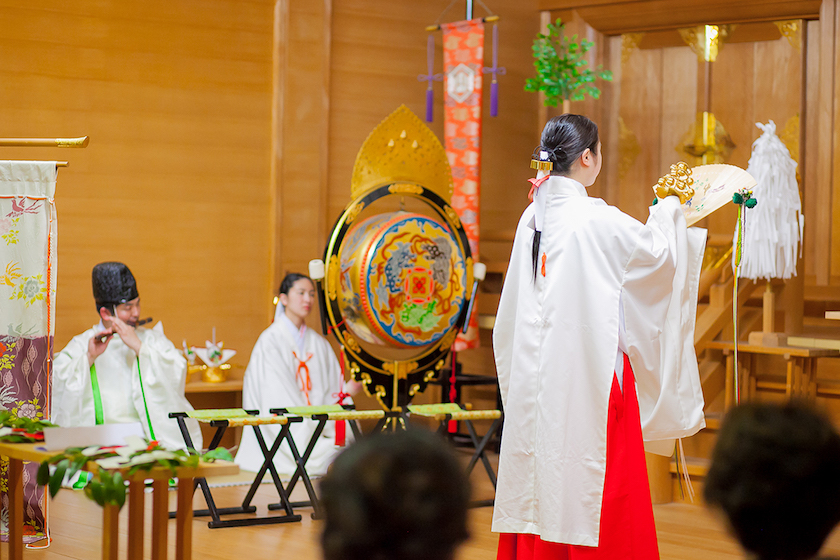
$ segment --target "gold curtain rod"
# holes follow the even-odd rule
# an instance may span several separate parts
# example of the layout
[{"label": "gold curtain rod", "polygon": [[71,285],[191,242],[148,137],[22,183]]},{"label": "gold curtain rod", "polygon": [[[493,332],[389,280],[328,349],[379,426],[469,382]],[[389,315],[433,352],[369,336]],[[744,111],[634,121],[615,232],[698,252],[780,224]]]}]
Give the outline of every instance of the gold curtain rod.
[{"label": "gold curtain rod", "polygon": [[[491,15],[480,19],[484,22],[494,22],[499,20],[501,16],[495,15]],[[441,25],[437,24],[435,25],[426,26],[425,31],[430,32],[436,31],[441,29]]]},{"label": "gold curtain rod", "polygon": [[72,138],[0,138],[0,147],[50,147],[73,148],[83,148],[88,146],[89,142],[89,136],[82,136],[84,137]]}]

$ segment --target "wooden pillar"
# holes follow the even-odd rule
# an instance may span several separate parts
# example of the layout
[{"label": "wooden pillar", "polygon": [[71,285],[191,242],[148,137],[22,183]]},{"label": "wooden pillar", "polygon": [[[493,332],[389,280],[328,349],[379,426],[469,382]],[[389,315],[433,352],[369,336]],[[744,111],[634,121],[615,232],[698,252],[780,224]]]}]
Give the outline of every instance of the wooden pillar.
[{"label": "wooden pillar", "polygon": [[102,560],[117,560],[118,556],[119,522],[119,510],[117,506],[112,504],[107,504],[103,507],[102,546]]},{"label": "wooden pillar", "polygon": [[129,483],[128,498],[128,560],[143,560],[144,535],[144,499],[145,485],[143,480],[133,480]]},{"label": "wooden pillar", "polygon": [[[537,137],[539,140],[543,128],[549,117],[549,108],[545,106],[545,101],[546,95],[542,92],[538,92],[538,122]],[[552,15],[550,11],[540,11],[540,33],[547,34],[548,30],[548,26],[552,21]]]},{"label": "wooden pillar", "polygon": [[166,560],[167,556],[168,516],[169,507],[168,490],[168,479],[153,480],[152,524],[151,529],[152,536],[151,555],[152,560]]},{"label": "wooden pillar", "polygon": [[193,510],[193,499],[194,489],[193,478],[180,476],[178,481],[177,496],[176,537],[176,547],[175,556],[176,560],[189,560],[192,556],[192,532]]},{"label": "wooden pillar", "polygon": [[[809,52],[810,42],[808,36],[809,24],[803,20],[801,34],[802,70],[801,77],[800,126],[798,171],[801,179],[800,192],[803,216],[808,202],[806,195],[806,185],[811,179],[810,174],[812,169],[809,160],[812,156],[808,140],[810,135],[807,130],[808,126],[812,121],[810,117],[811,108],[809,102],[813,101],[808,91],[808,83],[810,67],[814,62]],[[797,335],[803,332],[805,267],[804,258],[806,251],[802,250],[803,257],[798,259],[796,276],[786,281],[781,297],[784,311],[784,333],[791,335]],[[800,241],[805,249],[805,238]]]},{"label": "wooden pillar", "polygon": [[12,560],[21,560],[23,556],[23,552],[24,544],[21,535],[24,522],[23,504],[24,500],[23,489],[23,461],[17,459],[9,458],[8,482],[8,497],[9,501],[8,510],[8,527],[16,527],[20,531],[17,538],[11,538],[11,530],[8,546],[9,558]]},{"label": "wooden pillar", "polygon": [[271,249],[271,277],[266,298],[268,303],[286,272],[292,271],[306,273],[309,260],[322,257],[332,219],[328,214],[329,131],[332,0],[313,2],[305,0],[277,0],[275,11],[274,90],[273,101],[271,186],[272,190]]},{"label": "wooden pillar", "polygon": [[621,92],[622,60],[622,36],[614,36],[605,38],[605,67],[611,70],[613,74],[613,81],[604,85],[602,99],[603,107],[599,129],[604,157],[604,162],[600,177],[601,189],[600,193],[603,199],[609,204],[617,204],[619,197],[620,142],[619,137],[619,112]]},{"label": "wooden pillar", "polygon": [[651,499],[653,504],[657,504],[670,503],[673,499],[672,486],[670,468],[671,458],[646,452],[645,457],[647,465],[648,475],[650,485]]},{"label": "wooden pillar", "polygon": [[[829,190],[822,192],[818,210],[818,219],[830,232],[830,237],[823,242],[818,242],[816,247],[823,247],[814,260],[818,268],[818,284],[829,284],[831,275],[839,274],[837,268],[840,264],[834,257],[833,249],[840,241],[840,225],[831,217],[837,215],[840,198],[832,195],[840,189],[840,154],[837,149],[840,144],[840,113],[837,109],[838,99],[840,92],[840,74],[836,68],[839,56],[840,44],[837,40],[838,22],[840,15],[838,8],[838,0],[826,0],[822,3],[820,16],[822,44],[820,48],[821,62],[821,69],[828,69],[827,74],[821,75],[820,94],[820,108],[829,113],[829,118],[822,123],[820,140],[825,140],[827,147],[819,146],[821,157],[825,156],[830,163],[825,184],[830,185]],[[823,79],[828,83],[823,87]]]},{"label": "wooden pillar", "polygon": [[279,282],[278,278],[282,273],[281,259],[283,240],[282,234],[283,216],[283,200],[280,185],[283,174],[284,152],[283,119],[285,112],[285,87],[287,68],[287,49],[289,22],[289,0],[276,0],[274,12],[274,32],[272,74],[271,154],[269,200],[270,207],[268,236],[270,240],[269,251],[269,273],[265,287],[266,311],[266,318],[269,323],[273,315],[273,310],[268,302],[272,301]]}]

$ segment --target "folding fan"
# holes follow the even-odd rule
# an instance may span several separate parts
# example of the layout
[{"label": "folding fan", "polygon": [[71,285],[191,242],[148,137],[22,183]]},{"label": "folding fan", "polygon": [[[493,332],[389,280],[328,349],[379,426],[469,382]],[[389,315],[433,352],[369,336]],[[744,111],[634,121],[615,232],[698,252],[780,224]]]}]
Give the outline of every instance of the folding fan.
[{"label": "folding fan", "polygon": [[743,189],[753,189],[757,184],[755,179],[743,169],[732,165],[722,164],[709,164],[692,168],[693,188],[695,192],[694,196],[683,204],[683,209],[687,225],[690,226],[732,201],[733,194]]}]

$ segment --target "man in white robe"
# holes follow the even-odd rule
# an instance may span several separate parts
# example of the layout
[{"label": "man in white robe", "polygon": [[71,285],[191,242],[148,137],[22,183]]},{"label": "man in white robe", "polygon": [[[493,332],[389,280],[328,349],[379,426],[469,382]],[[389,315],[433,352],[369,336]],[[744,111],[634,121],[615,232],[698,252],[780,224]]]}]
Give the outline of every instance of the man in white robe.
[{"label": "man in white robe", "polygon": [[[314,287],[308,277],[298,274],[290,274],[283,282],[275,320],[260,336],[253,350],[244,376],[243,395],[243,409],[255,409],[265,416],[273,408],[334,404],[353,404],[348,395],[341,392],[345,390],[344,379],[334,352],[325,338],[307,327],[304,321],[315,300]],[[306,472],[312,477],[323,475],[341,447],[336,445],[335,422],[327,422],[306,464]],[[253,429],[245,427],[235,461],[242,469],[256,472],[263,465],[264,459]],[[316,430],[317,422],[309,418],[300,423],[291,424],[290,430],[301,457]],[[273,461],[279,475],[284,478],[291,478],[297,467],[287,443],[282,443]],[[260,428],[269,449],[282,429],[278,426],[266,425]],[[351,437],[348,429],[346,436]]]},{"label": "man in white robe", "polygon": [[[690,436],[705,426],[701,388],[693,342],[698,282],[706,235],[704,229],[687,229],[678,197],[669,196],[653,207],[645,225],[598,199],[589,197],[580,181],[553,174],[540,185],[533,201],[519,221],[492,337],[505,417],[492,531],[536,535],[545,542],[598,547],[606,465],[608,405],[614,378],[621,382],[625,353],[635,374],[644,440],[669,440],[663,447],[670,456],[674,438]],[[542,233],[536,262],[540,264],[534,274],[532,244],[535,228]],[[600,155],[584,151],[593,160],[588,187],[600,171]]]},{"label": "man in white robe", "polygon": [[[131,326],[139,320],[140,304],[135,280],[128,267],[121,263],[101,263],[93,269],[94,296],[101,319],[98,325],[73,338],[55,358],[52,379],[51,421],[63,427],[88,426],[99,424],[141,422],[147,438],[156,439],[167,449],[180,449],[186,446],[175,419],[169,419],[168,413],[193,410],[185,396],[186,362],[180,351],[165,337],[160,323],[153,329]],[[191,419],[188,424],[193,443],[199,452],[203,446],[198,423]]]}]

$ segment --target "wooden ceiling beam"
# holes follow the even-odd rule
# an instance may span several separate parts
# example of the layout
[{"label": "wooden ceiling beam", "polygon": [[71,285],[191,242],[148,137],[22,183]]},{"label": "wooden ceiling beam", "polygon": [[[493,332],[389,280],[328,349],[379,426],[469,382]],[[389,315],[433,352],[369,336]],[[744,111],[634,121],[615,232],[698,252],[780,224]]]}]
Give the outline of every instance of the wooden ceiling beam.
[{"label": "wooden ceiling beam", "polygon": [[631,32],[670,29],[705,24],[741,23],[798,19],[818,19],[821,0],[627,0],[539,0],[540,9],[546,11],[576,10],[580,17],[599,32],[609,35],[614,35]]}]

